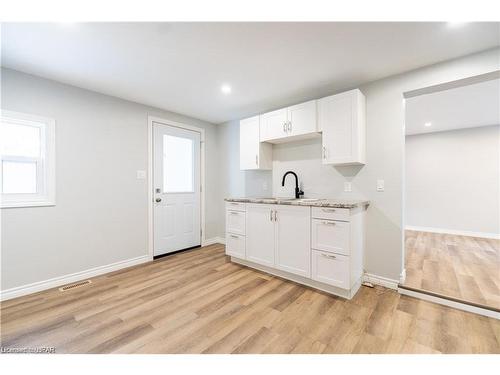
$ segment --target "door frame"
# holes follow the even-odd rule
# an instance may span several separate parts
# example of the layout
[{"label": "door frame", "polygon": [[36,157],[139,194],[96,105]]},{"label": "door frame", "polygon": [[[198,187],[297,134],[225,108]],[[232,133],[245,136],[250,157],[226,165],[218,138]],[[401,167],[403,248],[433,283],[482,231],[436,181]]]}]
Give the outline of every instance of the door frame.
[{"label": "door frame", "polygon": [[200,187],[201,191],[200,198],[200,205],[201,215],[200,219],[201,237],[201,246],[203,246],[205,242],[206,231],[205,228],[205,190],[205,129],[164,118],[148,115],[148,169],[147,171],[148,179],[147,183],[148,195],[148,254],[149,260],[153,260],[154,252],[154,213],[153,190],[153,162],[154,158],[153,151],[153,123],[156,123],[168,126],[175,127],[200,133]]}]

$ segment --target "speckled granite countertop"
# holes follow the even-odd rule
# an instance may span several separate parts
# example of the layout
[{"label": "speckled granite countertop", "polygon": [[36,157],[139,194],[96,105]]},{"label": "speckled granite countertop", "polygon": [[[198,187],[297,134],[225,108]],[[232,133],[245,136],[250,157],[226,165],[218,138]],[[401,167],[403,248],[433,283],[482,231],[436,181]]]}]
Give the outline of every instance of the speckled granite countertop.
[{"label": "speckled granite countertop", "polygon": [[369,200],[354,200],[332,199],[302,199],[280,198],[226,198],[225,201],[230,202],[253,203],[272,204],[291,205],[306,206],[321,207],[344,208],[354,208],[360,206],[365,206],[369,205]]}]

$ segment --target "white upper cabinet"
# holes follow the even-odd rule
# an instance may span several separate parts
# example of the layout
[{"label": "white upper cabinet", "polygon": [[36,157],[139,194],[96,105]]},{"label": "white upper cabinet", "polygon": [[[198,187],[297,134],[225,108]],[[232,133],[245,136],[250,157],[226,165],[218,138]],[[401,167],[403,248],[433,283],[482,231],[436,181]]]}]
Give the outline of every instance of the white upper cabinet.
[{"label": "white upper cabinet", "polygon": [[260,140],[263,141],[282,138],[287,136],[287,109],[285,108],[270,112],[269,112],[260,116],[260,131],[261,135]]},{"label": "white upper cabinet", "polygon": [[323,164],[342,165],[361,165],[365,164],[365,98],[360,90],[356,89],[347,92],[331,96],[318,100],[318,125],[319,131],[322,131],[322,156]]},{"label": "white upper cabinet", "polygon": [[317,108],[316,100],[311,101],[292,106],[287,108],[287,122],[288,136],[295,136],[317,132]]},{"label": "white upper cabinet", "polygon": [[307,102],[267,113],[260,116],[261,137],[260,140],[274,143],[278,143],[290,140],[304,138],[304,136],[316,135],[317,131],[317,115],[316,100]]},{"label": "white upper cabinet", "polygon": [[259,115],[251,118],[245,119],[240,121],[240,169],[244,170],[267,169],[272,169],[272,144],[260,143],[260,130]]}]

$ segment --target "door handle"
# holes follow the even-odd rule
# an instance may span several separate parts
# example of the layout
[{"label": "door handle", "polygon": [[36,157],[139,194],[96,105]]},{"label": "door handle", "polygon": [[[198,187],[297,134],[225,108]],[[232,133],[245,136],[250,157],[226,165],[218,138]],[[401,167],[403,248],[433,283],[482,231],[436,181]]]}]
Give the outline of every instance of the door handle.
[{"label": "door handle", "polygon": [[162,201],[162,199],[161,198],[157,198],[154,200],[158,203]]}]

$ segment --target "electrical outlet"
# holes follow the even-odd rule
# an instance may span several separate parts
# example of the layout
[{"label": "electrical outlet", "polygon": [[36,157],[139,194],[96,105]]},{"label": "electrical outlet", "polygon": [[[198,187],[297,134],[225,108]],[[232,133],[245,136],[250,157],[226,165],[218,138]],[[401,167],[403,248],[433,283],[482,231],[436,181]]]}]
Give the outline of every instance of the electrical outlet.
[{"label": "electrical outlet", "polygon": [[347,192],[352,192],[352,186],[351,182],[344,182],[344,191]]},{"label": "electrical outlet", "polygon": [[377,179],[377,183],[376,190],[379,192],[383,192],[385,189],[385,181],[383,179],[379,179],[378,181]]}]

